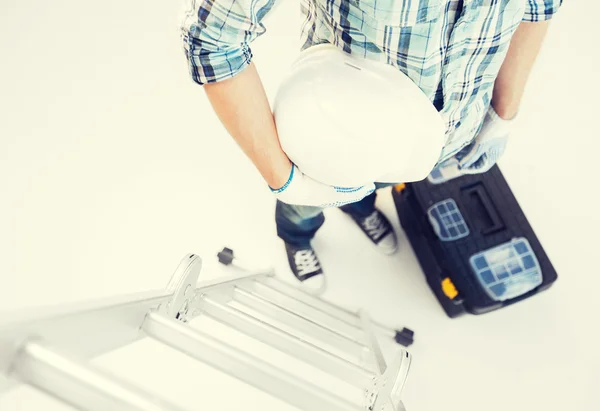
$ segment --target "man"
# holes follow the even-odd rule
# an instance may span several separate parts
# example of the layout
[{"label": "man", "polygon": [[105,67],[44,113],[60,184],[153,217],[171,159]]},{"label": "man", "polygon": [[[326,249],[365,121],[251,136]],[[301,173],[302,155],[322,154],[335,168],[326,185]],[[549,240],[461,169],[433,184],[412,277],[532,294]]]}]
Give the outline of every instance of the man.
[{"label": "man", "polygon": [[[476,173],[488,171],[503,153],[527,79],[548,27],[548,21],[560,7],[562,0],[301,0],[304,21],[302,25],[302,50],[320,43],[330,43],[353,55],[390,64],[403,72],[429,97],[446,124],[446,141],[439,163],[456,156],[464,173]],[[315,290],[322,290],[324,282],[323,271],[310,242],[324,221],[321,207],[293,205],[309,204],[304,197],[314,192],[329,198],[323,203],[351,203],[341,207],[359,226],[370,241],[387,255],[396,251],[396,236],[388,220],[375,206],[376,194],[361,188],[340,191],[305,177],[299,169],[294,175],[294,167],[281,148],[272,114],[261,81],[253,64],[249,44],[266,30],[261,22],[278,0],[190,0],[190,8],[183,26],[183,37],[193,81],[203,85],[215,111],[229,132],[252,161],[278,198],[285,194],[285,203],[278,200],[276,210],[277,233],[285,242],[291,269],[297,278]]]}]

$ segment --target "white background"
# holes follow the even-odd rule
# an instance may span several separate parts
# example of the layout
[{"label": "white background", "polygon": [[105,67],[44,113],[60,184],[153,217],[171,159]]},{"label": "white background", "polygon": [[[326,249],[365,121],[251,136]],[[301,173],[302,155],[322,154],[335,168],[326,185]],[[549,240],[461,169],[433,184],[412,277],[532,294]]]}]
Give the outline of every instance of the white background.
[{"label": "white background", "polygon": [[[216,119],[201,89],[189,80],[178,36],[180,0],[27,1],[3,0],[0,6],[0,311],[7,316],[18,310],[163,287],[183,254],[194,251],[209,258],[225,244],[256,260],[273,263],[281,275],[289,278],[282,246],[275,234],[273,199],[257,173]],[[597,161],[600,144],[598,128],[598,36],[595,29],[600,4],[591,0],[567,3],[555,20],[530,81],[517,126],[501,164],[506,177],[559,273],[559,281],[551,290],[519,304],[484,316],[448,320],[429,291],[395,216],[388,191],[380,193],[379,204],[399,230],[401,252],[392,258],[378,255],[348,219],[335,209],[327,213],[327,223],[314,241],[329,279],[327,298],[351,308],[366,307],[376,319],[395,327],[409,326],[415,330],[414,363],[405,392],[405,403],[410,411],[596,410],[600,409],[600,401],[592,390],[600,383],[600,356],[598,345],[600,271],[598,261],[600,223]],[[298,47],[298,3],[286,0],[269,17],[267,34],[253,45],[253,52],[270,98]],[[183,376],[190,392],[204,392],[197,373],[168,372],[173,362],[154,367],[140,361],[128,371],[134,379]],[[30,391],[0,398],[0,410],[35,410]],[[281,404],[264,400],[246,404],[245,409],[281,409]],[[224,380],[215,379],[217,398],[233,401]],[[239,405],[224,401],[212,409],[236,409]],[[149,347],[139,346],[121,357],[140,355]],[[201,410],[206,403],[186,402]]]}]

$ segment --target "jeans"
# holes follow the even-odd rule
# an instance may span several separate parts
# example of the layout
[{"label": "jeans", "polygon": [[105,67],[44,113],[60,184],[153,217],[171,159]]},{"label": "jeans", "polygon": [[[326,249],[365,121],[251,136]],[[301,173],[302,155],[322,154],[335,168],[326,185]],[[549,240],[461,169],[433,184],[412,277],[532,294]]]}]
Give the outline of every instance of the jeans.
[{"label": "jeans", "polygon": [[[276,207],[276,223],[278,236],[287,243],[300,247],[306,247],[310,246],[310,242],[318,230],[323,224],[325,220],[323,209],[319,207],[291,205],[278,201]],[[341,210],[356,218],[363,218],[369,216],[375,209],[376,191],[360,201],[340,207]],[[382,188],[393,184],[376,183],[376,188]]]}]

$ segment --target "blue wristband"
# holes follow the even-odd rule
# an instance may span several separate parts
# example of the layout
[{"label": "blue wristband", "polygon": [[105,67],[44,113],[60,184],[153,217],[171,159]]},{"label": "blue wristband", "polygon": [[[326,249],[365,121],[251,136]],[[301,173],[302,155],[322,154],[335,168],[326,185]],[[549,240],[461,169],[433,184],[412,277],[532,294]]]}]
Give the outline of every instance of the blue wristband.
[{"label": "blue wristband", "polygon": [[296,165],[292,164],[292,168],[288,179],[286,183],[280,188],[278,189],[274,189],[269,186],[269,187],[274,194],[278,194],[286,190],[289,185],[290,185],[292,180],[293,180],[294,174],[295,166]]}]

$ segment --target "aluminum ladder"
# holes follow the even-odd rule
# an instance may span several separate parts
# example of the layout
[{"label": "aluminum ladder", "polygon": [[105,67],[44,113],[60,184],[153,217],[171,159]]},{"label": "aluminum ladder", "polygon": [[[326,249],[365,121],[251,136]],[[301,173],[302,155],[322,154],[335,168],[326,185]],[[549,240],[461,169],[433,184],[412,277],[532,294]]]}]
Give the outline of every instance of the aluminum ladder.
[{"label": "aluminum ladder", "polygon": [[[243,274],[198,283],[203,261],[196,254],[188,254],[182,260],[165,290],[141,293],[53,310],[0,322],[0,395],[18,384],[28,384],[80,410],[103,411],[184,411],[181,407],[133,385],[90,363],[90,359],[146,337],[151,338],[251,385],[300,409],[310,411],[405,410],[400,397],[412,357],[401,347],[392,363],[385,362],[376,334],[392,339],[397,332],[372,322],[365,312],[352,313],[300,290],[276,278],[272,270],[252,271],[246,268]],[[198,316],[207,316],[246,335],[318,368],[364,391],[364,403],[357,404],[309,381],[301,379],[290,370],[280,368],[191,326],[188,322]],[[221,262],[243,267],[226,248],[220,255]],[[322,345],[339,348],[357,361],[352,361],[326,349]],[[255,316],[233,306],[234,301],[264,316]]]}]

